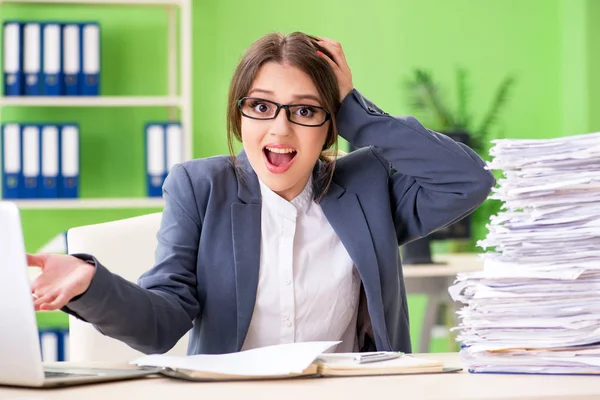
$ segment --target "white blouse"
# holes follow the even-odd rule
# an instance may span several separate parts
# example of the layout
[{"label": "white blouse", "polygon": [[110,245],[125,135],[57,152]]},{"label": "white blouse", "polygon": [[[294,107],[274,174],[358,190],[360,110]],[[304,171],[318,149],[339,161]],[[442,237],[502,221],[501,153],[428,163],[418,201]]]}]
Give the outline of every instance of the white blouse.
[{"label": "white blouse", "polygon": [[261,220],[261,239],[260,270],[255,307],[247,335],[242,350],[278,344],[309,341],[343,341],[332,351],[341,352],[352,352],[358,349],[356,328],[360,283],[359,275],[348,253],[324,215],[320,206],[313,201],[312,184],[310,179],[303,192],[290,202],[282,198],[259,181],[262,197]]}]

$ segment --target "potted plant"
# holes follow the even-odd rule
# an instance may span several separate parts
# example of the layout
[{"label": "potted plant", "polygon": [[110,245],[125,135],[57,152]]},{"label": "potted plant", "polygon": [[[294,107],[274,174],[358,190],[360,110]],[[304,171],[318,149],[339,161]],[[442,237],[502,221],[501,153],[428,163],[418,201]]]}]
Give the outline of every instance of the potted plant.
[{"label": "potted plant", "polygon": [[406,91],[411,111],[428,127],[438,132],[449,134],[467,134],[469,138],[469,146],[483,157],[491,138],[492,130],[508,100],[509,95],[515,82],[515,77],[511,75],[507,76],[500,84],[487,111],[477,125],[469,108],[470,87],[468,81],[468,72],[463,68],[458,68],[456,72],[456,95],[457,104],[455,112],[442,96],[440,86],[434,81],[430,72],[416,67],[413,71],[412,77],[405,82]]},{"label": "potted plant", "polygon": [[[434,80],[431,73],[425,69],[416,68],[409,79],[405,81],[406,94],[413,114],[426,126],[435,131],[446,134],[456,140],[466,144],[479,154],[482,158],[486,159],[491,139],[500,136],[492,130],[498,121],[501,113],[505,107],[516,80],[514,76],[509,75],[501,82],[492,99],[490,106],[479,121],[475,121],[472,112],[469,108],[470,88],[467,71],[463,68],[457,68],[456,73],[456,105],[455,109],[448,104],[441,94],[441,88]],[[461,243],[455,242],[451,251],[455,252],[476,251],[476,241],[483,233],[482,231],[490,216],[498,211],[500,205],[495,202],[486,201],[463,223],[474,224],[479,232],[469,232],[470,239]],[[452,237],[452,233],[448,233],[448,237]],[[417,242],[411,246],[418,246]]]}]

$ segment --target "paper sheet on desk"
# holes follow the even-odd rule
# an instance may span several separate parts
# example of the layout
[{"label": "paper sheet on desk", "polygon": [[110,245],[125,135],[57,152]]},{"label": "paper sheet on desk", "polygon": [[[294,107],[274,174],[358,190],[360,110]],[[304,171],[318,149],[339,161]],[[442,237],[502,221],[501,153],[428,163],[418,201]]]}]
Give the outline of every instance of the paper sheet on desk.
[{"label": "paper sheet on desk", "polygon": [[408,367],[416,367],[440,363],[429,359],[414,357],[408,354],[405,354],[397,358],[371,363],[357,363],[355,360],[357,353],[332,353],[330,354],[324,354],[318,357],[318,359],[324,361],[329,367],[341,367],[363,369],[379,369],[383,367],[395,366]]},{"label": "paper sheet on desk", "polygon": [[133,361],[132,364],[150,367],[168,367],[174,369],[180,369],[241,376],[281,376],[293,373],[300,373],[308,368],[317,357],[340,342],[329,341],[327,342],[305,342],[263,347],[234,353],[211,355],[176,356],[154,355],[146,356]]}]

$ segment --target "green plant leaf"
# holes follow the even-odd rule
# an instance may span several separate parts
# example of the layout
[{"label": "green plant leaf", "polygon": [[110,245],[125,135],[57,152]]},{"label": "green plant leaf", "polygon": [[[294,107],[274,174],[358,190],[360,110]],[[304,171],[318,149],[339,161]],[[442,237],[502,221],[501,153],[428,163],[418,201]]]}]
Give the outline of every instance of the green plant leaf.
[{"label": "green plant leaf", "polygon": [[432,120],[436,130],[447,130],[454,126],[453,117],[444,105],[437,86],[433,81],[429,72],[422,69],[414,69],[414,79],[407,82],[406,86],[409,100],[409,104],[415,112],[427,114]]},{"label": "green plant leaf", "polygon": [[501,110],[507,103],[511,88],[515,83],[517,79],[513,76],[509,76],[502,81],[502,82],[490,107],[485,115],[479,128],[476,130],[477,134],[483,141],[487,141],[490,129],[496,123]]},{"label": "green plant leaf", "polygon": [[471,118],[468,112],[468,104],[470,96],[470,89],[468,83],[468,72],[463,68],[458,68],[456,73],[457,95],[457,117],[455,123],[455,130],[469,131],[471,120]]}]

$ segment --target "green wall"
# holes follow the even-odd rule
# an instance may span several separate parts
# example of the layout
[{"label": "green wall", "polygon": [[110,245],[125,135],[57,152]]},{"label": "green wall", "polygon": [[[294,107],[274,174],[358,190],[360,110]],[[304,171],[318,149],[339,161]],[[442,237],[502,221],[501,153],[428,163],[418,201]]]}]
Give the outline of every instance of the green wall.
[{"label": "green wall", "polygon": [[[357,2],[352,6],[341,0],[323,2],[311,0],[293,6],[270,0],[258,3],[241,1],[193,0],[193,58],[194,156],[203,157],[227,152],[225,136],[225,105],[230,76],[243,50],[259,36],[272,31],[289,32],[299,30],[336,39],[342,43],[353,72],[356,88],[391,114],[410,114],[401,86],[413,67],[428,68],[443,86],[449,99],[454,98],[454,71],[457,66],[469,69],[472,85],[472,109],[476,119],[485,111],[498,84],[509,73],[517,74],[518,82],[497,131],[507,137],[550,137],[562,134],[561,69],[561,25],[559,0],[506,0],[502,2],[472,0],[436,1],[380,0]],[[83,20],[99,20],[102,26],[102,93],[110,95],[166,94],[166,62],[162,58],[166,48],[166,14],[159,8],[2,5],[2,19]],[[144,196],[143,125],[146,121],[167,118],[164,109],[10,109],[3,113],[3,120],[38,121],[80,121],[82,134],[81,194],[85,197]],[[71,226],[141,214],[152,210],[101,210],[95,211],[23,211],[28,250],[33,251],[55,234]]]},{"label": "green wall", "polygon": [[[600,31],[592,22],[600,13],[600,2],[591,0],[451,0],[373,0],[366,2],[334,0],[293,3],[269,0],[258,2],[226,0],[193,0],[193,93],[195,158],[227,153],[225,134],[225,108],[229,80],[242,51],[260,36],[272,31],[292,32],[297,30],[333,38],[342,43],[352,70],[355,84],[360,91],[392,115],[410,113],[402,90],[404,81],[414,67],[428,68],[444,87],[448,98],[454,98],[454,72],[458,65],[469,69],[472,86],[472,111],[477,121],[486,109],[498,84],[509,73],[517,74],[517,84],[496,132],[506,137],[553,137],[600,127],[600,117],[591,112],[600,104],[600,79],[591,74],[600,64],[600,54],[593,46],[600,41]],[[166,15],[161,8],[36,6],[26,5],[2,5],[0,9],[0,19],[99,20],[102,27],[102,93],[108,95],[166,94],[166,86]],[[3,112],[3,120],[28,121],[80,121],[82,134],[81,194],[85,197],[144,196],[143,126],[146,121],[167,118],[164,109],[55,109],[11,109]],[[28,251],[33,251],[59,232],[74,226],[116,219],[156,211],[149,209],[129,210],[23,211],[23,222]],[[481,223],[476,229],[477,235],[485,234]],[[423,299],[414,297],[412,301],[421,305]],[[420,318],[418,306],[412,320]]]},{"label": "green wall", "polygon": [[600,18],[600,2],[595,0],[588,0],[586,9],[587,11],[587,51],[588,55],[587,64],[587,71],[589,78],[589,90],[588,94],[589,98],[588,108],[589,116],[589,124],[586,131],[595,132],[600,131],[600,103],[600,77],[597,71],[600,71],[600,27],[597,22]]},{"label": "green wall", "polygon": [[[501,2],[474,0],[438,1],[379,0],[364,2],[326,1],[309,0],[294,8],[273,0],[262,1],[258,7],[256,3],[229,0],[194,6],[194,18],[211,19],[207,25],[195,24],[195,37],[202,40],[200,49],[196,42],[195,69],[203,78],[194,81],[196,116],[196,155],[205,156],[225,151],[224,114],[229,79],[242,51],[258,37],[272,31],[292,32],[298,30],[333,38],[342,43],[352,70],[355,84],[360,91],[391,114],[407,114],[411,112],[403,92],[403,82],[415,67],[428,68],[443,86],[448,99],[454,100],[454,77],[456,67],[466,67],[470,73],[472,88],[471,108],[476,121],[480,121],[502,79],[512,73],[517,74],[517,84],[497,130],[503,137],[551,137],[561,135],[561,47],[557,46],[562,34],[559,0],[510,0]],[[487,215],[497,204],[487,204],[474,217],[475,238],[484,237]],[[212,38],[210,47],[204,47],[206,36]]]}]

